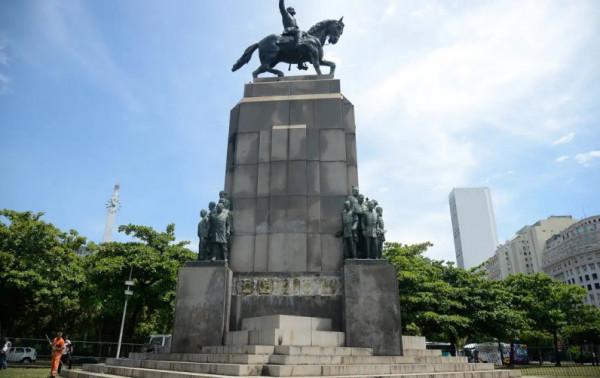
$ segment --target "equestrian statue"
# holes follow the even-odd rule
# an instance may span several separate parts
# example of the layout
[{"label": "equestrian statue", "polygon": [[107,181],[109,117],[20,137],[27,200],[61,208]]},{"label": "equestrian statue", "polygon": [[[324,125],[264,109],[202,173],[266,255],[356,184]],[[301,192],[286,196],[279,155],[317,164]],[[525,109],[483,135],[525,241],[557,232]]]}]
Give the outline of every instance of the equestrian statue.
[{"label": "equestrian statue", "polygon": [[332,44],[337,43],[344,29],[343,17],[338,20],[325,20],[316,24],[306,32],[300,30],[294,17],[296,13],[293,7],[286,8],[283,0],[279,0],[279,8],[282,18],[284,29],[282,35],[271,34],[247,48],[240,59],[231,67],[234,72],[249,62],[255,50],[258,49],[261,65],[252,73],[254,78],[264,72],[270,72],[280,77],[284,76],[283,72],[274,68],[278,63],[283,62],[291,64],[297,64],[299,69],[306,70],[305,62],[311,63],[318,75],[322,75],[320,65],[331,67],[329,74],[333,75],[336,67],[334,62],[328,61],[323,58],[323,46],[328,42]]}]

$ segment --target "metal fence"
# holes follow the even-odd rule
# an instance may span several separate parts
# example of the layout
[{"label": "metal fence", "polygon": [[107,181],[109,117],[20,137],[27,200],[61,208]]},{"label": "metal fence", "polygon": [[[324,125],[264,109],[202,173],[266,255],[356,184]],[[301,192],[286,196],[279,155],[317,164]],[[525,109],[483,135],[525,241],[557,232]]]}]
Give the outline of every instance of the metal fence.
[{"label": "metal fence", "polygon": [[[117,342],[100,341],[78,340],[71,339],[73,346],[73,354],[72,356],[74,364],[102,362],[108,357],[116,357],[117,346]],[[13,347],[30,347],[35,349],[39,359],[50,359],[51,353],[50,347],[47,339],[14,337],[7,337],[12,341]],[[132,352],[140,352],[144,344],[130,343],[121,343],[121,357],[127,357]]]}]

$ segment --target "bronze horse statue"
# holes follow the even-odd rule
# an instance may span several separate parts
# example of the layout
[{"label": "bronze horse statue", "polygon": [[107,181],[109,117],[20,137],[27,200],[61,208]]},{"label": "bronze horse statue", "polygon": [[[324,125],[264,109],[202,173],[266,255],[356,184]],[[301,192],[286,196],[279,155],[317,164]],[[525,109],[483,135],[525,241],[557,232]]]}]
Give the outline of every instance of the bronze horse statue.
[{"label": "bronze horse statue", "polygon": [[329,66],[330,70],[329,74],[333,75],[336,67],[335,63],[327,60],[323,59],[323,48],[327,40],[332,44],[337,43],[344,29],[343,17],[339,20],[325,20],[316,24],[303,34],[303,37],[298,45],[293,44],[290,37],[272,34],[247,48],[240,59],[232,66],[232,71],[236,71],[241,67],[249,62],[255,50],[258,49],[261,65],[252,73],[254,78],[258,77],[259,73],[268,72],[275,74],[279,77],[284,76],[283,72],[273,68],[279,63],[282,62],[301,65],[306,61],[312,64],[317,74],[321,75],[320,65]]}]

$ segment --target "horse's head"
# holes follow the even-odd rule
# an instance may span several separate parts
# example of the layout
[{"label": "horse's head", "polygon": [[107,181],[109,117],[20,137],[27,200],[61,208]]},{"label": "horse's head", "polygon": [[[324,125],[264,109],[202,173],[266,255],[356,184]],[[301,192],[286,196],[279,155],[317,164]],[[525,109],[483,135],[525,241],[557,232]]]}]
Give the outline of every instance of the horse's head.
[{"label": "horse's head", "polygon": [[343,17],[339,20],[328,20],[322,21],[316,24],[308,30],[308,34],[312,35],[316,37],[320,40],[322,45],[324,45],[328,37],[330,44],[336,44],[338,41],[342,33],[344,28]]},{"label": "horse's head", "polygon": [[343,22],[343,17],[339,19],[341,20],[333,20],[330,24],[328,30],[329,42],[332,44],[336,44],[338,41],[343,32],[344,26],[345,26]]}]

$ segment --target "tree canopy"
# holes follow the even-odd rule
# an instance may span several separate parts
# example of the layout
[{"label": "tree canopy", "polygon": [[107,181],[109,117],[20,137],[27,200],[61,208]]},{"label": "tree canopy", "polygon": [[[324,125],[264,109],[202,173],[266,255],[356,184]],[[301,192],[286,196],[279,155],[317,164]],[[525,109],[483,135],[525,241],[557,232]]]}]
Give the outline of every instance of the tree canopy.
[{"label": "tree canopy", "polygon": [[[119,231],[134,238],[131,242],[89,243],[75,231],[64,232],[42,219],[43,213],[21,212],[3,209],[0,213],[0,296],[3,300],[3,308],[0,312],[0,334],[23,337],[40,335],[66,329],[73,335],[100,340],[117,340],[125,298],[125,281],[132,277],[134,294],[129,298],[124,340],[139,341],[151,333],[169,333],[172,325],[178,271],[187,260],[195,259],[195,254],[185,247],[188,242],[176,242],[174,224],[168,225],[163,233],[150,227],[130,224],[119,227]],[[427,242],[413,245],[386,243],[383,254],[397,270],[403,331],[404,335],[424,335],[430,340],[446,341],[459,346],[467,342],[500,341],[546,345],[558,336],[569,337],[572,342],[600,342],[600,311],[584,304],[585,289],[556,281],[544,274],[514,275],[502,281],[491,281],[475,269],[463,270],[450,263],[428,259],[424,254],[432,244]],[[84,257],[75,253],[83,247],[91,254]]]},{"label": "tree canopy", "polygon": [[[152,333],[169,332],[172,325],[174,302],[178,271],[185,261],[194,259],[196,254],[184,247],[189,242],[175,242],[174,224],[168,225],[165,232],[158,232],[147,226],[128,225],[119,227],[119,231],[134,237],[137,241],[122,243],[86,244],[86,239],[73,230],[67,233],[42,220],[44,213],[19,212],[3,209],[0,213],[0,296],[3,300],[3,308],[0,312],[0,334],[24,337],[50,334],[57,330],[67,330],[72,334],[99,339],[115,340],[118,336],[125,297],[125,282],[132,271],[134,295],[129,299],[127,319],[124,334],[126,340],[139,340]],[[76,253],[83,245],[91,254],[84,257]]]}]

